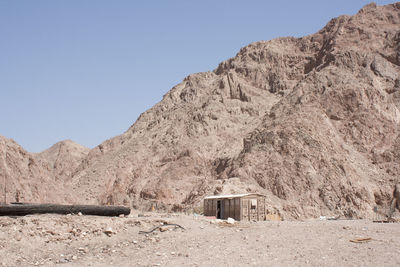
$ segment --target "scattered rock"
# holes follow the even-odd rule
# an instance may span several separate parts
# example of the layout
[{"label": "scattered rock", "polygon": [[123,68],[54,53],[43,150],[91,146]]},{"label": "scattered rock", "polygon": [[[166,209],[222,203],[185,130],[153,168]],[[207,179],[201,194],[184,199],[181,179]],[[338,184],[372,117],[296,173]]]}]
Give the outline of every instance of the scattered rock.
[{"label": "scattered rock", "polygon": [[87,253],[87,249],[82,247],[80,247],[79,246],[78,251],[82,253]]},{"label": "scattered rock", "polygon": [[107,236],[111,236],[111,235],[115,234],[115,233],[111,227],[107,227],[104,231],[104,232]]}]

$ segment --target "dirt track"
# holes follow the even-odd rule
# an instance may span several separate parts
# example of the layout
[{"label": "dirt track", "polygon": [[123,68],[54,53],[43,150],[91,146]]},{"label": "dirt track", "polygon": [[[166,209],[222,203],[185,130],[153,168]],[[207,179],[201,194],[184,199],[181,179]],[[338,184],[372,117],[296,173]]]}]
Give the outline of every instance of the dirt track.
[{"label": "dirt track", "polygon": [[[306,265],[311,266],[400,266],[400,227],[398,223],[380,224],[367,221],[350,221],[346,220],[330,221],[313,220],[302,222],[276,222],[236,223],[232,226],[199,216],[168,214],[149,214],[144,217],[134,215],[122,218],[110,218],[91,216],[67,216],[49,215],[18,217],[19,218],[0,217],[0,266],[126,266],[272,266]],[[170,225],[147,235],[138,233],[142,230],[147,231],[163,223],[176,223],[181,225],[187,230],[181,230]],[[371,241],[364,243],[351,243],[351,239],[371,237]]]}]

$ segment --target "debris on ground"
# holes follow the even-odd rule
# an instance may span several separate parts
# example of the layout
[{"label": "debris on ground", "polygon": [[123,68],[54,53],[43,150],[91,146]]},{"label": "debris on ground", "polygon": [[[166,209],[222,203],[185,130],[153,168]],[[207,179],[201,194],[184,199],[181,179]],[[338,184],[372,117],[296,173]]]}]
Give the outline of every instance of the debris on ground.
[{"label": "debris on ground", "polygon": [[372,240],[372,238],[368,237],[366,238],[362,238],[354,239],[350,240],[350,242],[357,243],[366,243]]},{"label": "debris on ground", "polygon": [[105,234],[109,236],[113,235],[111,234],[115,234],[115,233],[111,227],[107,227],[104,231]]},{"label": "debris on ground", "polygon": [[235,220],[234,219],[229,217],[227,220],[227,223],[230,224],[234,224],[235,222]]},{"label": "debris on ground", "polygon": [[[36,215],[13,218],[0,216],[0,266],[35,266],[52,267],[61,264],[68,266],[89,266],[90,264],[101,267],[110,266],[131,266],[133,258],[136,266],[152,266],[155,262],[167,267],[192,265],[205,266],[264,266],[266,262],[300,266],[306,265],[315,266],[348,265],[350,259],[355,266],[400,266],[400,257],[398,253],[398,245],[400,241],[400,228],[395,224],[377,224],[367,220],[340,220],[328,222],[318,220],[300,221],[260,221],[256,223],[239,221],[231,225],[225,219],[212,222],[204,217],[195,218],[191,215],[180,214],[171,219],[165,220],[171,215],[163,213],[149,213],[149,217],[119,219],[121,218],[97,216]],[[147,231],[159,228],[148,234],[139,234],[140,230]],[[348,241],[359,238],[371,238],[371,242],[364,240]],[[187,230],[182,230],[179,226],[165,224],[178,224]],[[220,252],[216,257],[215,251]],[[387,257],[389,253],[394,256]]]},{"label": "debris on ground", "polygon": [[319,220],[323,221],[328,220],[338,220],[340,218],[340,214],[339,216],[321,216],[320,215]]},{"label": "debris on ground", "polygon": [[185,230],[185,228],[178,224],[172,224],[166,223],[168,224],[163,224],[159,226],[155,227],[149,231],[139,231],[139,234],[149,234],[155,231],[155,230],[160,229],[160,232],[163,232],[167,230],[166,227],[169,226],[174,226],[174,229],[179,228],[180,228],[184,230]]}]

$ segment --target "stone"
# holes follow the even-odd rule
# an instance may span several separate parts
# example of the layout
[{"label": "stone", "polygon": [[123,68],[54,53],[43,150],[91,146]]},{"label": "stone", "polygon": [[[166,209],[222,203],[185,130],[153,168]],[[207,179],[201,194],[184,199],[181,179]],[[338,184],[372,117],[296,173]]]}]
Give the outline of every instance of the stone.
[{"label": "stone", "polygon": [[111,236],[112,234],[116,234],[115,233],[111,227],[107,227],[104,231],[104,232],[107,236]]}]

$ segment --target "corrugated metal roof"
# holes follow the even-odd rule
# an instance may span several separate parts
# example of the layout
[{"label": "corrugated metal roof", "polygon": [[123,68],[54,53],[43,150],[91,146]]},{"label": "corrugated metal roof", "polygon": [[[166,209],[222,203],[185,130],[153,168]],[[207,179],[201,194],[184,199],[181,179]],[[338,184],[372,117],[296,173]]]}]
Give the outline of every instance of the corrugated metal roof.
[{"label": "corrugated metal roof", "polygon": [[243,197],[251,195],[255,195],[264,196],[264,195],[257,193],[246,193],[244,194],[240,194],[224,195],[210,196],[203,198],[206,199],[214,199],[231,198],[236,198]]}]

